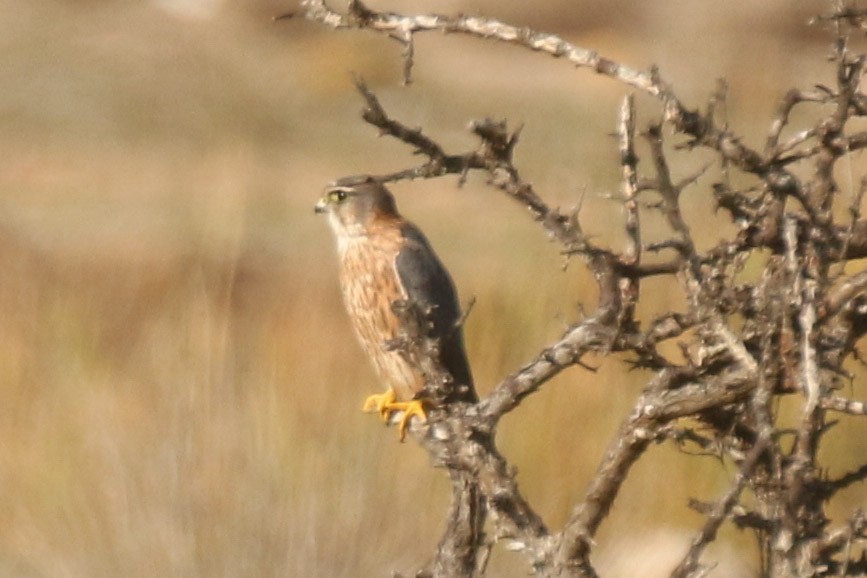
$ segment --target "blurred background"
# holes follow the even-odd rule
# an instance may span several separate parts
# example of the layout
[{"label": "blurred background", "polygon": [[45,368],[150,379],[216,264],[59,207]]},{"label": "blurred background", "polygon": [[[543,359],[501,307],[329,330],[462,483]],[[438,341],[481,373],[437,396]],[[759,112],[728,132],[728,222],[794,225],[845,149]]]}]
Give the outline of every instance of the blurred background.
[{"label": "blurred background", "polygon": [[[603,242],[618,243],[619,206],[605,197],[619,189],[618,152],[612,134],[624,86],[558,61],[509,46],[435,33],[417,38],[414,85],[403,88],[398,44],[366,32],[333,32],[303,20],[271,21],[298,6],[283,0],[0,0],[0,393],[0,575],[17,577],[380,576],[411,572],[426,560],[439,536],[448,499],[446,473],[431,468],[423,451],[359,410],[364,395],[381,390],[352,336],[340,300],[331,232],[311,210],[324,183],[343,175],[401,169],[418,160],[362,122],[350,74],[362,74],[394,117],[421,127],[456,152],[475,146],[466,123],[488,116],[525,126],[516,157],[524,175],[550,203],[568,208],[580,202],[585,228]],[[703,108],[719,77],[729,80],[728,121],[758,147],[779,99],[789,87],[831,82],[830,36],[806,23],[826,3],[761,0],[717,3],[682,0],[608,1],[394,0],[370,3],[374,8],[490,15],[558,34],[639,69],[656,64],[688,105]],[[565,269],[557,248],[521,209],[474,177],[461,189],[455,178],[394,186],[402,211],[423,227],[456,279],[463,300],[477,299],[466,329],[470,356],[482,394],[533,356],[594,304],[593,283],[576,261]],[[628,373],[622,359],[589,359],[600,371],[569,370],[503,421],[500,446],[518,468],[521,487],[553,529],[562,524],[647,375]],[[667,573],[703,520],[685,506],[689,497],[712,501],[724,491],[731,465],[655,446],[635,468],[599,537],[595,564],[604,576]],[[867,451],[866,424],[842,418],[822,455],[832,476],[848,471]],[[722,576],[747,576],[756,569],[752,536],[727,529],[707,557],[720,563]],[[727,230],[707,202],[711,173],[686,198],[687,213],[708,245]],[[672,286],[648,281],[641,316],[682,305]],[[521,556],[496,549],[490,576],[525,576]],[[830,511],[836,517],[867,501],[863,484],[846,492]],[[690,175],[707,160],[698,154],[672,158],[675,177]],[[660,116],[654,102],[639,98],[640,127]],[[649,239],[666,231],[650,217],[644,226]]]}]

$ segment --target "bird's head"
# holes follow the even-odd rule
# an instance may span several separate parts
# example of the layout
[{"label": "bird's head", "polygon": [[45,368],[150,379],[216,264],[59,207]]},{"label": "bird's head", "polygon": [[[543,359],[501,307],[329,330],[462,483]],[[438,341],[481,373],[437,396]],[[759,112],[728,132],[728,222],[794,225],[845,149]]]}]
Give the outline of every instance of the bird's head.
[{"label": "bird's head", "polygon": [[397,215],[395,201],[390,192],[379,182],[368,176],[346,177],[328,185],[319,201],[315,206],[315,213],[326,213],[334,232],[339,235],[356,235],[363,234],[379,219],[394,219]]}]

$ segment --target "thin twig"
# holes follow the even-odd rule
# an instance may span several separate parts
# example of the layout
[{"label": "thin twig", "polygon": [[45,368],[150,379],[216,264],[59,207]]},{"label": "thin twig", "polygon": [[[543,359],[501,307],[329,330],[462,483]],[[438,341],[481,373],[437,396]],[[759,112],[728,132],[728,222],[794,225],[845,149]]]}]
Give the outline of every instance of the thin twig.
[{"label": "thin twig", "polygon": [[741,465],[728,491],[711,509],[705,524],[700,532],[695,536],[687,553],[671,574],[671,578],[689,578],[703,574],[699,563],[701,555],[706,547],[715,540],[718,531],[736,504],[756,464],[768,446],[769,438],[762,437],[757,442]]}]

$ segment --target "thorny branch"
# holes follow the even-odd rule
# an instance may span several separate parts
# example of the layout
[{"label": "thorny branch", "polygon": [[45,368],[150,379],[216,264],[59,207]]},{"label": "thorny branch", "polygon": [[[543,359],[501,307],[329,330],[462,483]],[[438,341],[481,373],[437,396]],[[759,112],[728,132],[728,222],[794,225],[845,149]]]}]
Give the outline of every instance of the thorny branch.
[{"label": "thorny branch", "polygon": [[710,569],[700,565],[700,558],[703,551],[715,538],[718,531],[736,504],[753,470],[768,446],[770,440],[766,437],[762,437],[757,442],[741,465],[740,469],[726,495],[716,503],[710,511],[705,525],[693,540],[686,555],[671,574],[671,578],[686,578],[703,575]]},{"label": "thorny branch", "polygon": [[[508,375],[478,404],[444,404],[431,410],[428,422],[413,425],[413,432],[438,465],[449,470],[453,492],[446,530],[431,562],[419,576],[482,576],[493,547],[502,540],[524,554],[531,570],[542,576],[596,577],[591,560],[596,535],[633,467],[652,443],[695,444],[738,466],[725,493],[717,503],[699,509],[707,518],[671,575],[680,578],[706,575],[713,567],[701,561],[705,551],[727,520],[757,533],[762,577],[853,575],[867,571],[864,514],[856,511],[842,523],[829,520],[824,507],[841,490],[867,481],[867,465],[860,456],[849,473],[830,479],[818,451],[832,424],[827,413],[854,420],[867,416],[867,403],[842,392],[852,374],[843,364],[858,357],[856,343],[867,331],[867,274],[846,263],[867,256],[867,223],[859,211],[865,183],[848,205],[849,220],[836,218],[842,198],[834,172],[840,160],[867,146],[867,133],[852,129],[852,119],[867,115],[867,97],[860,86],[866,56],[852,52],[846,39],[850,29],[867,29],[867,14],[838,0],[820,22],[834,22],[836,84],[788,90],[771,119],[763,148],[753,149],[725,123],[719,125],[715,112],[722,96],[714,95],[702,114],[682,103],[657,69],[636,70],[549,34],[478,16],[410,15],[372,10],[357,0],[349,0],[345,13],[329,8],[323,0],[303,0],[304,16],[333,28],[366,29],[401,42],[406,84],[411,80],[415,34],[434,31],[498,40],[555,57],[598,73],[659,101],[662,118],[642,132],[649,154],[649,176],[642,174],[637,152],[635,104],[630,94],[621,103],[617,132],[621,160],[624,247],[604,247],[584,236],[578,214],[564,214],[547,204],[536,188],[522,177],[512,158],[521,133],[489,118],[469,124],[479,144],[462,152],[450,152],[422,131],[393,118],[360,77],[355,83],[365,102],[362,118],[382,133],[404,143],[425,159],[420,164],[376,178],[387,181],[458,175],[461,184],[472,171],[485,175],[489,183],[523,206],[568,256],[581,258],[599,286],[597,306],[523,366]],[[650,378],[601,459],[592,481],[560,530],[550,528],[520,491],[515,470],[496,447],[497,422],[559,373],[582,364],[586,355],[619,357],[650,373]],[[405,322],[399,350],[427,374],[427,395],[445,400],[452,380],[433,362],[436,345],[423,332],[426,313],[395,304]],[[737,232],[702,250],[679,203],[684,189],[702,189],[730,218]],[[663,276],[681,285],[686,298],[682,312],[666,312],[642,327],[634,312],[642,297],[641,278]],[[717,177],[709,166],[696,175],[678,176],[678,161],[698,146],[716,154]],[[642,211],[660,211],[670,231],[664,240],[646,244],[641,233]],[[794,430],[782,427],[777,400],[785,396],[798,400],[801,416]],[[680,338],[684,361],[675,362],[661,352],[660,343]],[[820,119],[793,127],[796,111],[810,106]],[[748,263],[765,267],[760,279],[746,282],[741,274]],[[670,152],[663,141],[667,130],[688,140]],[[730,172],[739,172],[747,186],[733,189]],[[646,261],[647,254],[672,253],[668,261]]]}]

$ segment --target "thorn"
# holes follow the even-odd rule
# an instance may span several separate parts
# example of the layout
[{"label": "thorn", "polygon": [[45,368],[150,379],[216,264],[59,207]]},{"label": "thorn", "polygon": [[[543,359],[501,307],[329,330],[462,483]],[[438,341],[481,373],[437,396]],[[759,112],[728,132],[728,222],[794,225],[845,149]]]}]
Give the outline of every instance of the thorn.
[{"label": "thorn", "polygon": [[466,305],[462,314],[455,324],[455,330],[463,326],[473,309],[477,301],[476,296],[471,296]]}]

